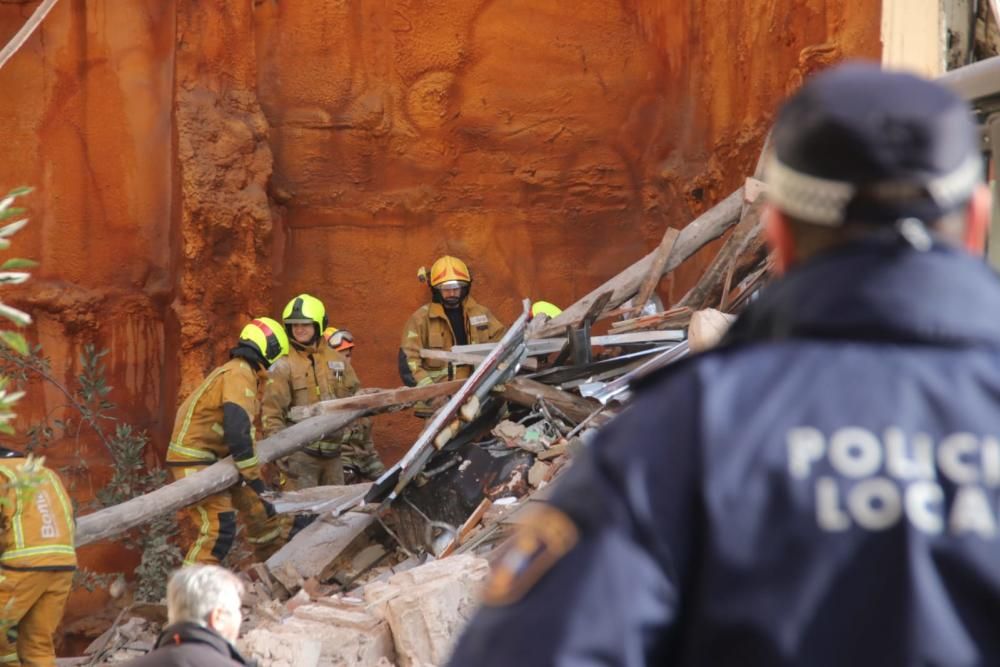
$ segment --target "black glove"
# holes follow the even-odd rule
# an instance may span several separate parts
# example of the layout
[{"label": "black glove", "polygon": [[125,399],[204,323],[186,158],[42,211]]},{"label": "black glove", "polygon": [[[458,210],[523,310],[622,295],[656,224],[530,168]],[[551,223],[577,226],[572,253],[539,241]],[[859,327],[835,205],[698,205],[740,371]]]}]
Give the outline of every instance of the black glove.
[{"label": "black glove", "polygon": [[264,508],[267,518],[273,518],[277,513],[273,505],[267,500],[262,497],[271,491],[267,486],[263,480],[258,478],[259,479],[245,480],[245,482],[257,495]]}]

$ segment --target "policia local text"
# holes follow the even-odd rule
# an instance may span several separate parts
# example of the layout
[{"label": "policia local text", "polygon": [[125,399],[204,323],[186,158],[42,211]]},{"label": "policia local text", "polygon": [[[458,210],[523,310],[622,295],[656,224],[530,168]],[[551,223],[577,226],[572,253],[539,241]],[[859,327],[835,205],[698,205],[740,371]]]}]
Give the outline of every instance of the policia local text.
[{"label": "policia local text", "polygon": [[[950,434],[937,441],[925,433],[908,434],[898,427],[887,427],[880,435],[860,427],[842,427],[828,436],[814,427],[797,427],[787,432],[788,473],[796,480],[814,480],[816,518],[820,529],[830,532],[844,531],[854,526],[873,531],[888,530],[904,517],[917,529],[928,534],[977,535],[985,540],[997,537],[997,507],[985,490],[1000,488],[1000,439],[961,432]],[[955,485],[954,493],[946,495],[943,485],[947,480]]]}]

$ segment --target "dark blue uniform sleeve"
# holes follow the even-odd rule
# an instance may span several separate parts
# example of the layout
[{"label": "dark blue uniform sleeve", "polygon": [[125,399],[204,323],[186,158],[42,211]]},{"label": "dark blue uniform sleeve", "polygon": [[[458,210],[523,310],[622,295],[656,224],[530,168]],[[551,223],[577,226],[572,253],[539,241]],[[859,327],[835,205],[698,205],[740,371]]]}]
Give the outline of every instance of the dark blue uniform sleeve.
[{"label": "dark blue uniform sleeve", "polygon": [[698,542],[698,389],[694,375],[684,371],[651,388],[600,434],[592,449],[575,462],[559,482],[550,502],[578,527],[578,541],[516,600],[499,606],[488,599],[459,640],[451,666],[504,667],[668,664],[677,648],[671,639],[679,622],[685,584],[690,582],[694,551]]}]

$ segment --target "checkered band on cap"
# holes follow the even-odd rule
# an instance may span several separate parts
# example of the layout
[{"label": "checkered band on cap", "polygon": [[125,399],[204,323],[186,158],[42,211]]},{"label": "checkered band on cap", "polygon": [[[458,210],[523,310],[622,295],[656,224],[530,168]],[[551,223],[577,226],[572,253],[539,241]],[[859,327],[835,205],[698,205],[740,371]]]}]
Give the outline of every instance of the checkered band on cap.
[{"label": "checkered band on cap", "polygon": [[862,187],[866,197],[889,204],[928,195],[943,210],[948,210],[966,201],[982,179],[982,163],[978,156],[971,155],[951,173],[919,182],[909,181],[886,181],[859,186],[852,183],[809,175],[789,167],[772,154],[768,161],[766,172],[767,194],[770,201],[787,214],[804,221],[826,226],[839,226],[845,222],[847,209]]}]

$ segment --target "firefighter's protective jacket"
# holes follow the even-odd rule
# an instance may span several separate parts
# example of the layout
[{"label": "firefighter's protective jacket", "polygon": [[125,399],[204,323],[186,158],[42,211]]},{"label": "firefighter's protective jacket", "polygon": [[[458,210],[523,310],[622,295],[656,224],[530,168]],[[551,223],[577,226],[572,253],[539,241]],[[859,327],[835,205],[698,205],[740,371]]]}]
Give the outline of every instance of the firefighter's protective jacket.
[{"label": "firefighter's protective jacket", "polygon": [[75,548],[75,528],[72,505],[61,481],[56,473],[41,465],[35,472],[28,472],[22,467],[28,460],[24,458],[0,459],[0,481],[3,485],[5,502],[0,507],[0,566],[12,569],[73,570],[77,563]]},{"label": "firefighter's protective jacket", "polygon": [[[471,366],[453,366],[449,373],[449,363],[441,360],[420,358],[420,349],[450,350],[455,343],[455,336],[443,306],[439,303],[433,302],[421,306],[408,320],[403,329],[399,354],[399,369],[401,378],[407,386],[423,386],[452,379],[463,379],[471,375]],[[469,344],[496,342],[504,335],[505,327],[488,308],[478,303],[470,296],[463,301],[464,318]]]},{"label": "firefighter's protective jacket", "polygon": [[[305,406],[321,401],[347,397],[355,394],[360,387],[360,382],[349,360],[340,353],[330,348],[323,340],[319,344],[303,347],[293,345],[288,355],[278,360],[269,371],[270,376],[263,393],[262,424],[266,436],[270,436],[289,426],[287,415],[290,407]],[[319,441],[308,446],[305,450],[322,454],[338,452],[340,448],[339,438],[332,437],[328,440]]]},{"label": "firefighter's protective jacket", "polygon": [[255,429],[253,422],[259,406],[258,389],[260,383],[266,381],[266,371],[256,372],[246,360],[234,358],[213,371],[184,402],[177,414],[173,432],[167,454],[168,465],[209,465],[219,459],[231,454],[242,477],[249,481],[261,479],[260,465],[255,448]]}]

